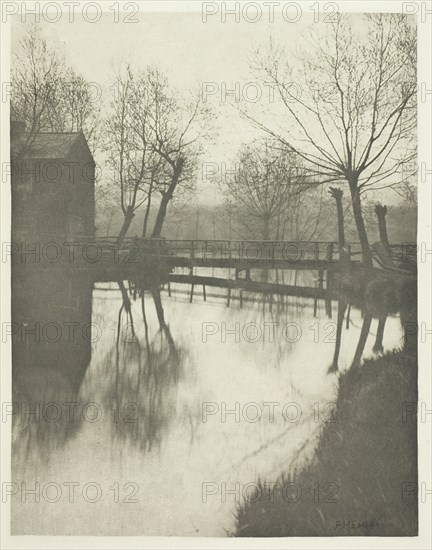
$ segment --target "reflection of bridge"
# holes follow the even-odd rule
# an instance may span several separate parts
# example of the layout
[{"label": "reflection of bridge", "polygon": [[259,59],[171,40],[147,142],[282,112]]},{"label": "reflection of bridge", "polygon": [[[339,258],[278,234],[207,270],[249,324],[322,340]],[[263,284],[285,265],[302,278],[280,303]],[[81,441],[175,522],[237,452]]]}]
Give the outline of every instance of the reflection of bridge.
[{"label": "reflection of bridge", "polygon": [[318,287],[290,285],[282,283],[259,282],[241,278],[232,279],[210,276],[204,276],[181,274],[169,274],[169,280],[168,292],[171,296],[171,290],[170,283],[180,283],[190,285],[190,301],[192,301],[195,287],[202,287],[204,300],[206,300],[206,287],[214,287],[228,290],[227,298],[228,306],[231,299],[231,293],[234,289],[240,291],[240,302],[243,298],[243,291],[252,293],[309,298],[319,299],[324,298],[325,300],[338,299],[341,293],[327,289],[323,289],[323,280],[317,279]]}]

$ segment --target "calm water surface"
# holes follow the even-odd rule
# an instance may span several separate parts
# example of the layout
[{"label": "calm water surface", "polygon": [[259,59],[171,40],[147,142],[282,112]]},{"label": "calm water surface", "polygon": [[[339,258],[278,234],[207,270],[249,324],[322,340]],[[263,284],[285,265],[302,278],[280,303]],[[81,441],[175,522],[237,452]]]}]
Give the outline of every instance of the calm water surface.
[{"label": "calm water surface", "polygon": [[[242,308],[235,290],[229,309],[226,304],[226,289],[207,289],[207,302],[198,287],[191,304],[187,288],[173,285],[171,298],[165,290],[161,294],[165,323],[160,323],[152,294],[133,300],[129,317],[116,283],[98,283],[88,294],[87,304],[72,302],[66,312],[63,298],[57,306],[58,320],[71,319],[91,322],[91,335],[79,333],[78,341],[34,347],[14,357],[14,400],[26,405],[56,403],[41,410],[40,420],[18,413],[13,428],[13,480],[30,488],[39,483],[39,502],[31,495],[14,495],[11,525],[15,534],[146,535],[225,536],[234,529],[236,504],[242,502],[242,493],[260,478],[273,482],[311,456],[324,419],[328,418],[337,394],[338,373],[328,371],[334,360],[338,302],[332,302],[332,319],[320,300],[314,318],[314,300],[291,297],[262,297],[244,293]],[[363,322],[361,311],[352,307],[348,326],[345,313],[338,364],[339,372],[351,367]],[[399,346],[402,336],[399,318],[390,316],[386,321],[383,343],[384,352]],[[373,319],[362,357],[374,357],[373,349],[378,321]],[[73,420],[65,403],[76,402]],[[33,362],[39,363],[38,375],[28,366]],[[49,422],[60,410],[61,420]],[[133,319],[134,329],[126,325]]]}]

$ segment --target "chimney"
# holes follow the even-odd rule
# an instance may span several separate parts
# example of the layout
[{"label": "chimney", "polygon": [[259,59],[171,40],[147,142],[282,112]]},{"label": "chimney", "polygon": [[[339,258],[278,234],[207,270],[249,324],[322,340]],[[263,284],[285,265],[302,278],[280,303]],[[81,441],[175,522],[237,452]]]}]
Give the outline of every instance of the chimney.
[{"label": "chimney", "polygon": [[11,141],[13,141],[22,137],[25,132],[25,122],[21,121],[11,121],[10,124],[10,135]]}]

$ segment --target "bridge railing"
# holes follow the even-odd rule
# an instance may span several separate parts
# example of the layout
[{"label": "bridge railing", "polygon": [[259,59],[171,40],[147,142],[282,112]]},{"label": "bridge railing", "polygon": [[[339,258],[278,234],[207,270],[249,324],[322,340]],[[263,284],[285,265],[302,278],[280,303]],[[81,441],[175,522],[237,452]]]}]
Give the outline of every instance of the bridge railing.
[{"label": "bridge railing", "polygon": [[165,245],[173,254],[184,257],[209,259],[214,258],[228,260],[260,259],[273,261],[278,260],[287,260],[292,261],[301,260],[330,261],[338,259],[337,242],[321,241],[267,241],[245,240],[166,240]]}]

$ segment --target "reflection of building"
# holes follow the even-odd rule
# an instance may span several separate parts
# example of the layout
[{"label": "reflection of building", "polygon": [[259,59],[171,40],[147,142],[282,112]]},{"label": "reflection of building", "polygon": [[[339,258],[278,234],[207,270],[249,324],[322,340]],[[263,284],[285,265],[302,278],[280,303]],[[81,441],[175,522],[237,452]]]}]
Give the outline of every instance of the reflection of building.
[{"label": "reflection of building", "polygon": [[64,133],[38,133],[34,135],[26,134],[23,122],[11,122],[12,211],[12,240],[50,241],[55,240],[60,242],[72,236],[86,235],[93,236],[95,231],[94,208],[94,188],[95,164],[85,138],[82,132]]},{"label": "reflection of building", "polygon": [[92,339],[98,336],[92,328],[92,299],[93,281],[87,274],[74,270],[40,269],[29,269],[21,271],[12,281],[13,363],[14,384],[18,383],[19,388],[12,388],[34,399],[48,390],[76,394],[91,358]]}]

